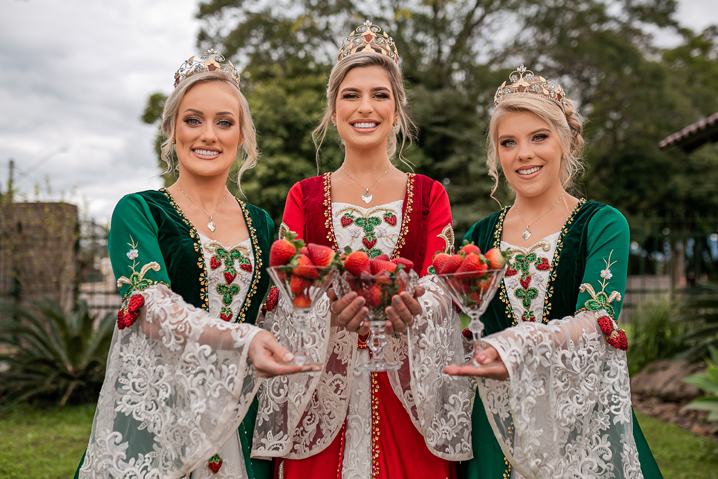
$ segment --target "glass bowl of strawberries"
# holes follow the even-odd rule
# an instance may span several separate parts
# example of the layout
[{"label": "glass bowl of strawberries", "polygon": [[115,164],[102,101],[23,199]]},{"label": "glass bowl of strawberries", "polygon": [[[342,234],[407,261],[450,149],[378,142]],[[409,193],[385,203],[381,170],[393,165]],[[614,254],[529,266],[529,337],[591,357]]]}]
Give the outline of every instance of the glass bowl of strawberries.
[{"label": "glass bowl of strawberries", "polygon": [[393,296],[405,291],[413,296],[415,291],[418,276],[413,269],[413,262],[403,258],[397,258],[390,260],[386,254],[371,259],[364,251],[348,251],[343,255],[342,266],[344,271],[335,281],[334,289],[338,298],[353,291],[365,299],[365,304],[369,312],[367,317],[370,333],[366,343],[371,353],[370,359],[366,362],[357,366],[356,370],[376,372],[399,369],[400,365],[389,360],[385,355],[385,348],[388,343],[385,330],[387,320],[386,309],[391,303]]},{"label": "glass bowl of strawberries", "polygon": [[468,327],[473,339],[474,351],[471,361],[465,364],[477,367],[482,367],[474,358],[482,348],[480,339],[484,329],[484,325],[480,319],[488,307],[498,288],[506,270],[507,260],[506,254],[495,247],[483,254],[479,248],[471,243],[466,243],[457,254],[451,254],[440,252],[433,257],[432,265],[437,277],[447,293],[453,301],[470,319]]},{"label": "glass bowl of strawberries", "polygon": [[286,233],[284,238],[274,242],[270,250],[270,265],[267,270],[283,299],[293,307],[292,320],[298,334],[298,339],[296,349],[293,353],[295,357],[291,364],[302,365],[319,365],[305,352],[305,335],[309,327],[308,316],[315,303],[326,291],[336,274],[339,259],[333,249],[322,245],[312,244],[304,245],[303,241],[296,238],[295,233]]}]

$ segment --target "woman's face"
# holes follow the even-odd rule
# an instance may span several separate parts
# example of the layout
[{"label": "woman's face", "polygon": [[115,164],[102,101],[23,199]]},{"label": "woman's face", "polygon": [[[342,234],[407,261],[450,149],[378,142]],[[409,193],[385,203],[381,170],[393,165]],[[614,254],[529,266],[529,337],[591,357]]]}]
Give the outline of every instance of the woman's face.
[{"label": "woman's face", "polygon": [[549,128],[549,124],[533,114],[526,112],[507,113],[498,123],[498,149],[501,166],[508,182],[518,195],[529,197],[534,197],[561,187],[560,177],[562,150],[556,134]]},{"label": "woman's face", "polygon": [[365,149],[385,145],[390,134],[394,123],[398,117],[395,111],[395,99],[388,73],[381,66],[358,67],[349,71],[340,85],[336,102],[334,119],[339,134],[345,143],[346,147],[351,147]]},{"label": "woman's face", "polygon": [[231,92],[231,86],[221,82],[209,82],[199,84],[190,89],[181,100],[175,129],[176,150],[181,172],[199,176],[212,176],[227,174],[236,157],[238,148],[242,140],[239,123],[240,119],[240,106],[236,95]]}]

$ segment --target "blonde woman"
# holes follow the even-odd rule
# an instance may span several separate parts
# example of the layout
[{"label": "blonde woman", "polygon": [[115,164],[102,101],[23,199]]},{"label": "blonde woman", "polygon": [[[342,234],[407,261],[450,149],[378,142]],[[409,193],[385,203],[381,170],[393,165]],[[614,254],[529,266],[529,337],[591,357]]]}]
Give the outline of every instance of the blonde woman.
[{"label": "blonde woman", "polygon": [[632,412],[625,350],[629,347],[624,332],[616,325],[626,284],[629,243],[629,226],[619,211],[607,205],[578,198],[568,192],[581,171],[582,125],[575,108],[560,86],[520,66],[497,91],[488,136],[488,167],[496,191],[500,171],[516,195],[513,204],[475,224],[464,237],[484,251],[496,246],[510,254],[509,267],[498,292],[481,320],[486,324],[486,347],[476,358],[483,368],[451,366],[447,373],[478,376],[481,400],[475,400],[473,416],[473,460],[462,465],[461,477],[486,479],[525,478],[658,478],[662,477]]},{"label": "blonde woman", "polygon": [[269,333],[253,326],[270,279],[265,270],[275,226],[265,211],[234,198],[225,187],[232,164],[242,160],[238,178],[257,161],[256,137],[247,102],[240,90],[237,70],[218,53],[211,50],[184,63],[175,75],[175,89],[165,104],[162,128],[166,138],[161,151],[170,168],[178,170],[178,179],[170,188],[134,193],[122,198],[113,212],[108,248],[123,300],[109,354],[107,370],[86,454],[78,471],[79,478],[155,477],[170,478],[245,478],[260,475],[248,455],[254,417],[242,423],[262,378],[310,369],[282,364],[293,358]]},{"label": "blonde woman", "polygon": [[[443,366],[452,362],[453,354],[462,354],[459,328],[446,322],[449,314],[423,315],[434,302],[435,284],[424,284],[429,294],[395,296],[388,312],[387,330],[396,332],[387,348],[389,356],[401,362],[401,370],[378,373],[359,372],[353,368],[368,357],[362,323],[368,312],[363,299],[352,293],[337,301],[319,303],[311,343],[324,372],[308,379],[270,381],[261,394],[252,455],[278,457],[276,478],[446,478],[455,476],[455,461],[471,457],[468,426],[471,391],[466,380],[457,380],[442,374]],[[356,28],[344,42],[328,81],[326,113],[314,136],[320,146],[329,127],[337,128],[346,155],[337,171],[301,181],[290,190],[280,229],[294,231],[306,241],[327,245],[341,252],[347,247],[375,256],[402,257],[412,261],[416,272],[425,276],[435,251],[452,249],[454,241],[449,201],[442,184],[424,176],[400,171],[391,161],[411,137],[412,123],[406,112],[406,97],[398,55],[392,39],[378,26],[368,21]],[[282,307],[267,316],[267,323],[282,342],[292,337]],[[282,435],[286,426],[290,435]]]}]

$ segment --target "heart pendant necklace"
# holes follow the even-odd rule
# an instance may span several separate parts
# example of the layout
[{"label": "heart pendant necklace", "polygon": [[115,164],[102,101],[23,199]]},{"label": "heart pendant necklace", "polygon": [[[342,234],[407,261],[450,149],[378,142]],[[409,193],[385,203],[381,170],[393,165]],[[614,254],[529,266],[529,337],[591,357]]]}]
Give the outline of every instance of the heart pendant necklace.
[{"label": "heart pendant necklace", "polygon": [[176,186],[180,191],[185,196],[194,204],[198,207],[209,217],[209,221],[206,226],[211,232],[215,232],[217,226],[213,219],[213,215],[216,214],[223,203],[227,195],[228,190],[225,191],[225,194],[213,214],[209,214],[198,204],[188,195],[184,192],[177,181]]},{"label": "heart pendant necklace", "polygon": [[563,192],[559,197],[557,201],[544,213],[531,223],[527,224],[520,212],[518,205],[514,204],[516,206],[517,212],[519,216],[526,226],[526,230],[522,234],[523,240],[528,240],[532,234],[530,230],[530,226],[534,224],[555,208],[558,203],[563,197]]},{"label": "heart pendant necklace", "polygon": [[369,191],[372,187],[376,185],[376,183],[388,173],[388,169],[369,187],[364,186],[357,180],[351,175],[348,172],[342,164],[341,168],[345,173],[361,187],[365,189],[365,193],[361,195],[361,199],[368,205],[373,199],[373,195]]}]

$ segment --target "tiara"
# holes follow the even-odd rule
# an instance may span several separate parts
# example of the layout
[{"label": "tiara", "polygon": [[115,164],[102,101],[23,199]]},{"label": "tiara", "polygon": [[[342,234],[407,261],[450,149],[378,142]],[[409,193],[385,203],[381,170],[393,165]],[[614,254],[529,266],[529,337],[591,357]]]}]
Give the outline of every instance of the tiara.
[{"label": "tiara", "polygon": [[224,73],[228,79],[234,82],[239,89],[240,87],[240,76],[237,70],[229,60],[225,61],[225,57],[214,49],[210,49],[205,52],[201,53],[198,58],[194,56],[191,57],[181,65],[175,74],[175,78],[174,87],[176,88],[181,81],[190,76],[199,73],[215,71],[219,71]]},{"label": "tiara", "polygon": [[498,89],[494,98],[494,103],[497,107],[501,101],[517,94],[525,94],[529,93],[543,96],[557,104],[565,112],[566,98],[563,90],[560,85],[552,81],[549,81],[542,77],[536,75],[521,64],[516,71],[512,72],[509,77],[511,84],[507,85],[505,81]]},{"label": "tiara", "polygon": [[392,38],[378,26],[368,20],[363,24],[357,27],[348,37],[344,38],[343,43],[338,54],[337,63],[349,56],[356,53],[365,52],[372,52],[381,54],[389,57],[398,63],[399,57],[395,44]]}]

